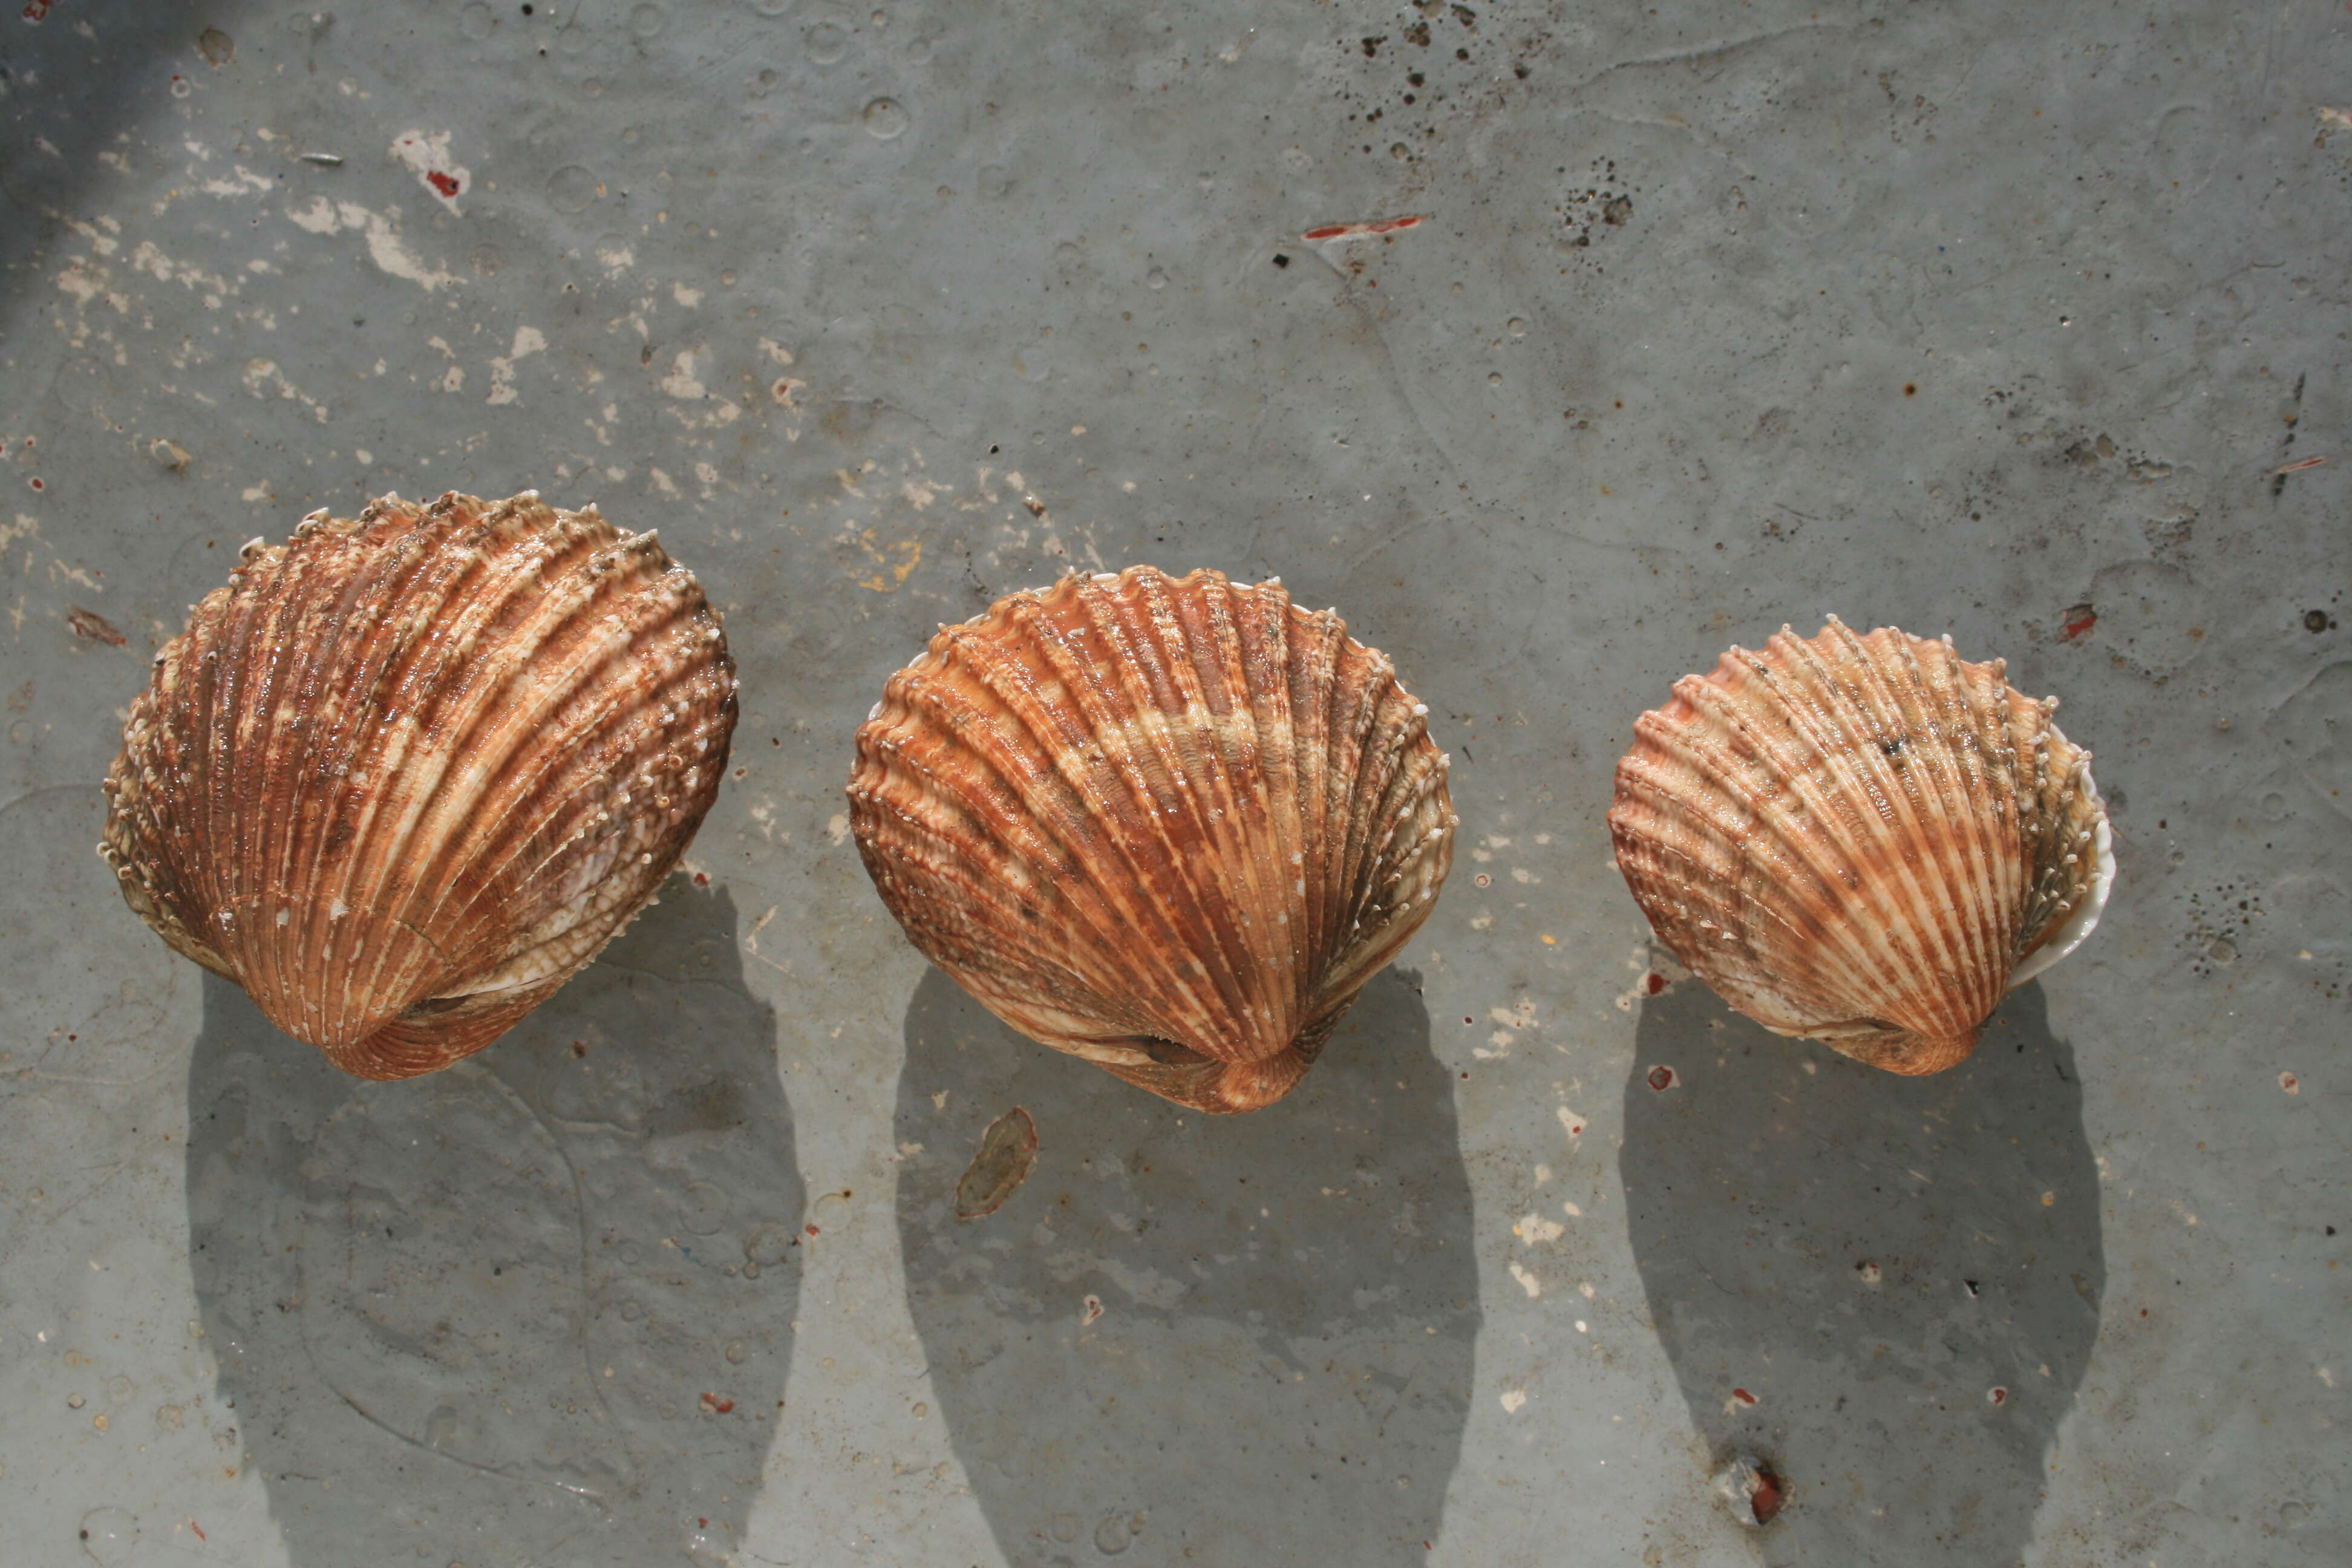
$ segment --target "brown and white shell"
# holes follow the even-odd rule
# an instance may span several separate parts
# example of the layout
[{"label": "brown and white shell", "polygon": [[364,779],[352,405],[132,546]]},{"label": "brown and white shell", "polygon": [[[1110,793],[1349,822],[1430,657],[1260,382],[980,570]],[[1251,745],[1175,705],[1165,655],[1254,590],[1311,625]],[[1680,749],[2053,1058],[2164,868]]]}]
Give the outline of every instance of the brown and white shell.
[{"label": "brown and white shell", "polygon": [[350,521],[314,511],[284,546],[246,545],[241,564],[157,657],[151,688],[135,700],[110,775],[103,854],[131,906],[176,951],[243,986],[271,1022],[359,1077],[391,1080],[439,1069],[488,1045],[561,986],[645,905],[683,852],[716,796],[736,715],[736,682],[718,614],[651,532],[628,535],[590,510],[557,511],[527,492],[495,504],[452,493],[425,507],[386,496]]},{"label": "brown and white shell", "polygon": [[1710,675],[1679,679],[1671,703],[1640,717],[1634,748],[1620,762],[1610,823],[1619,866],[1660,942],[1737,1009],[1783,1035],[1810,1037],[1863,1062],[1907,1075],[1937,1072],[1962,1061],[2004,993],[2074,950],[2096,924],[2115,873],[2106,816],[2089,771],[2090,753],[2069,743],[2052,721],[2056,700],[2033,701],[2007,685],[2004,662],[1968,663],[1949,646],[1884,627],[1860,637],[1834,617],[1810,641],[1784,627],[1761,652],[1733,647]]},{"label": "brown and white shell", "polygon": [[1181,1104],[1216,1113],[1258,1109],[1286,1094],[1318,1055],[1348,1005],[1426,918],[1451,862],[1453,827],[1444,759],[1385,657],[1349,637],[1338,614],[1300,610],[1276,581],[1244,586],[1205,569],[1178,580],[1142,565],[1008,596],[971,623],[940,629],[925,653],[896,675],[857,736],[850,823],[877,890],[916,946],[1013,1028]]}]

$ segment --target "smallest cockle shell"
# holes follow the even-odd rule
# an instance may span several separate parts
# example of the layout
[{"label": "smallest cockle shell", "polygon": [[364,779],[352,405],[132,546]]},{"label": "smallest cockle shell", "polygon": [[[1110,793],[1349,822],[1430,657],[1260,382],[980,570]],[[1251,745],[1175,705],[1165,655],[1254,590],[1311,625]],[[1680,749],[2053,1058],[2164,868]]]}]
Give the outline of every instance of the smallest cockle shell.
[{"label": "smallest cockle shell", "polygon": [[1708,676],[1685,676],[1669,704],[1639,719],[1636,743],[1619,765],[1610,823],[1619,866],[1659,941],[1736,1008],[1780,1034],[1817,1038],[1839,1052],[1900,1074],[1937,1072],[1964,1059],[2003,994],[2074,950],[2096,924],[2115,873],[2105,813],[2089,771],[2090,753],[2070,743],[2053,721],[2056,701],[2030,700],[2008,686],[2003,661],[1969,663],[1941,642],[1883,627],[1861,637],[1833,617],[1816,637],[1800,640],[1787,626],[1760,651],[1733,647]]}]

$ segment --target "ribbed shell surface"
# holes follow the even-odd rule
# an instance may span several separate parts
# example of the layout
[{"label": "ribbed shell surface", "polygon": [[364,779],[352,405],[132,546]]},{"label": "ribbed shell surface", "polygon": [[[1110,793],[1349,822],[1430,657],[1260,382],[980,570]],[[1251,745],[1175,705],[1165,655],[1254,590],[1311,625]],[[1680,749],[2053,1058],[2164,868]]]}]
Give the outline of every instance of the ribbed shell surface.
[{"label": "ribbed shell surface", "polygon": [[1176,581],[1148,566],[1008,596],[974,622],[941,629],[923,656],[895,675],[856,740],[851,826],[877,890],[916,945],[1001,1017],[1041,1043],[1088,1058],[1164,1098],[1214,1113],[1256,1109],[1282,1097],[1311,1064],[1348,1005],[1424,920],[1450,865],[1454,825],[1442,756],[1385,657],[1349,637],[1338,615],[1299,610],[1277,583],[1239,586],[1205,569]]},{"label": "ribbed shell surface", "polygon": [[1834,618],[1814,639],[1800,639],[1786,626],[1761,652],[1732,647],[1710,675],[1678,680],[1670,704],[1638,720],[1636,745],[1620,763],[1610,823],[1619,866],[1661,942],[1736,1008],[1782,1034],[1817,1037],[1842,1053],[1901,1074],[1937,1072],[1963,1059],[2006,989],[2077,944],[2095,924],[2113,872],[2105,816],[2088,770],[2090,753],[2070,744],[2052,721],[2055,700],[2033,701],[2008,687],[2003,661],[1965,662],[1948,645],[1883,627],[1861,637]]},{"label": "ribbed shell surface", "polygon": [[498,504],[452,493],[425,507],[387,496],[351,521],[314,512],[284,546],[247,545],[242,564],[158,656],[151,688],[135,700],[110,776],[104,843],[127,900],[175,950],[244,986],[272,1022],[359,1077],[398,1079],[445,1067],[494,1040],[581,968],[642,908],[683,852],[718,791],[736,713],[735,679],[718,616],[652,534],[625,535],[591,510],[556,511],[528,492]]}]

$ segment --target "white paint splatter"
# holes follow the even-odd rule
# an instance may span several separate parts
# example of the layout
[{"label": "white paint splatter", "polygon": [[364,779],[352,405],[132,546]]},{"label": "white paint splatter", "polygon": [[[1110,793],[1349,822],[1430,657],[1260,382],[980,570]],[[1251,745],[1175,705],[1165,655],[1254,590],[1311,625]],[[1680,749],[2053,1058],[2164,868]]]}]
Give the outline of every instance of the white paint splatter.
[{"label": "white paint splatter", "polygon": [[1517,1390],[1504,1392],[1499,1397],[1499,1403],[1507,1414],[1515,1414],[1527,1404],[1528,1396],[1524,1391]]},{"label": "white paint splatter", "polygon": [[704,297],[703,291],[690,288],[682,282],[673,283],[673,297],[679,305],[690,309],[698,307]]},{"label": "white paint splatter", "polygon": [[1536,1276],[1516,1261],[1508,1265],[1508,1271],[1524,1290],[1529,1299],[1540,1298],[1542,1290],[1541,1281]]},{"label": "white paint splatter", "polygon": [[289,220],[308,232],[328,237],[346,230],[364,234],[370,259],[383,271],[431,291],[456,283],[456,277],[444,268],[425,263],[409,249],[399,230],[400,209],[388,206],[382,214],[352,202],[331,204],[323,196],[314,197],[308,206],[285,212]]},{"label": "white paint splatter", "polygon": [[502,405],[516,402],[515,366],[518,361],[546,349],[548,341],[538,329],[526,325],[517,327],[508,355],[495,356],[490,360],[491,387],[484,402],[490,405]]},{"label": "white paint splatter", "polygon": [[694,372],[697,356],[705,351],[698,348],[690,348],[677,353],[674,357],[672,369],[659,384],[662,390],[671,397],[682,400],[698,400],[708,396],[708,389]]},{"label": "white paint splatter", "polygon": [[275,187],[272,180],[241,165],[235,166],[232,177],[206,181],[200,188],[206,194],[226,198],[247,197],[271,191]]},{"label": "white paint splatter", "polygon": [[471,187],[470,172],[450,156],[451,132],[412,130],[402,132],[392,143],[388,152],[415,171],[421,184],[451,213],[462,215],[456,198]]},{"label": "white paint splatter", "polygon": [[1523,1244],[1531,1247],[1537,1245],[1559,1239],[1564,1233],[1564,1227],[1558,1223],[1543,1218],[1539,1214],[1531,1212],[1513,1225],[1512,1233],[1522,1240]]},{"label": "white paint splatter", "polygon": [[849,833],[849,823],[845,814],[836,813],[830,817],[824,829],[828,841],[836,847],[845,840]]},{"label": "white paint splatter", "polygon": [[1565,1104],[1557,1108],[1557,1115],[1567,1134],[1572,1141],[1580,1138],[1588,1124],[1586,1119]]}]

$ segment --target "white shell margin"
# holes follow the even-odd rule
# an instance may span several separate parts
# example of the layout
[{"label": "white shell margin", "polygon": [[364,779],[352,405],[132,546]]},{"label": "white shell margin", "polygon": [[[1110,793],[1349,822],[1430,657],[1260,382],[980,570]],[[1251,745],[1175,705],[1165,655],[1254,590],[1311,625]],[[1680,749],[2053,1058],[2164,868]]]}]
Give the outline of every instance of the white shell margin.
[{"label": "white shell margin", "polygon": [[[2091,798],[2102,805],[2094,836],[2095,869],[2088,895],[2053,935],[2032,954],[2011,974],[2008,987],[2012,990],[2060,962],[2085,941],[2097,925],[2108,900],[2116,873],[2109,824],[2095,784],[2086,765],[2084,771],[2084,784]],[[2053,725],[2052,733],[2063,738]]]}]

